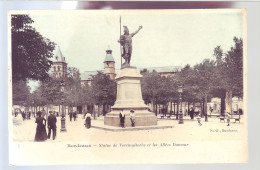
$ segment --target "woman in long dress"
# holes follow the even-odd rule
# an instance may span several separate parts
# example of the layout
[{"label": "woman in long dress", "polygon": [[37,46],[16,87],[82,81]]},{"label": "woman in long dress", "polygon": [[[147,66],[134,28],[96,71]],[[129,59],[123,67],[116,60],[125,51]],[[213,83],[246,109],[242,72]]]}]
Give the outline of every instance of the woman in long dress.
[{"label": "woman in long dress", "polygon": [[48,137],[47,136],[46,127],[45,129],[46,125],[46,119],[43,117],[41,117],[41,112],[39,112],[41,111],[37,112],[38,117],[36,119],[35,123],[37,123],[36,132],[34,141],[39,142],[39,141],[43,141],[47,140]]},{"label": "woman in long dress", "polygon": [[87,111],[85,123],[85,126],[88,130],[91,126],[91,114],[88,112]]}]

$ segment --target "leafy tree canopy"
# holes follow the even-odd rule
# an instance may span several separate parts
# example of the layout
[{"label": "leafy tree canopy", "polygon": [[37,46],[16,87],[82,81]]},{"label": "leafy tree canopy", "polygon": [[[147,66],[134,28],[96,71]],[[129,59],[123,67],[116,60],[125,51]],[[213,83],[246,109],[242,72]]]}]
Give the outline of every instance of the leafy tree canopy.
[{"label": "leafy tree canopy", "polygon": [[52,63],[49,59],[53,57],[53,53],[52,53],[55,48],[55,43],[44,37],[38,32],[31,25],[34,21],[27,15],[11,15],[11,32],[12,64],[12,75],[13,81],[26,80],[30,79],[35,80],[44,80],[49,77],[48,72],[50,68]]}]

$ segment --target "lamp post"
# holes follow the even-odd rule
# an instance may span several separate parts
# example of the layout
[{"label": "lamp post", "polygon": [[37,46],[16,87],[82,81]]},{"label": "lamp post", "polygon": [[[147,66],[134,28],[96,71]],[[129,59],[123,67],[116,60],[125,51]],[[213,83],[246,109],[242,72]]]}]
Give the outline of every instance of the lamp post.
[{"label": "lamp post", "polygon": [[65,84],[64,80],[61,80],[60,84],[61,88],[62,96],[61,102],[62,106],[62,113],[61,117],[62,115],[61,122],[61,127],[60,132],[66,132],[67,130],[66,129],[65,122],[66,118],[65,120],[64,107],[64,99],[65,101],[64,96],[64,92]]},{"label": "lamp post", "polygon": [[182,86],[180,86],[178,87],[179,97],[180,104],[179,119],[179,124],[183,124],[184,123],[183,120],[182,105],[182,96],[183,90]]}]

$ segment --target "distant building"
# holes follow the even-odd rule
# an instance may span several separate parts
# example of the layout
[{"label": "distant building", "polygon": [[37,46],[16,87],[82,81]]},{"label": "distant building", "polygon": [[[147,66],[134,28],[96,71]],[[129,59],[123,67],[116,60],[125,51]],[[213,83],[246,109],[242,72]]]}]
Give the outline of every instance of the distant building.
[{"label": "distant building", "polygon": [[154,67],[142,68],[139,70],[144,71],[144,70],[150,72],[156,71],[159,75],[163,77],[167,77],[171,75],[175,75],[177,73],[181,71],[181,66],[166,66],[162,67]]},{"label": "distant building", "polygon": [[[109,75],[112,80],[114,80],[118,71],[120,71],[115,69],[115,62],[112,54],[112,50],[108,49],[107,51],[106,49],[106,54],[104,62],[104,70],[98,70],[103,73]],[[179,72],[181,71],[181,66],[167,66],[165,67],[154,67],[142,68],[138,69],[141,71],[145,70],[149,72],[151,72],[155,71],[160,75],[166,77],[171,76],[169,75],[174,75]],[[97,71],[85,71],[81,73],[81,84],[82,86],[87,84],[90,85],[91,85],[92,80],[92,76],[96,75],[99,72]]]},{"label": "distant building", "polygon": [[[91,85],[92,80],[92,76],[96,75],[98,72],[99,71],[83,71],[85,72],[81,73],[81,86],[90,85]],[[101,72],[103,72],[102,70]]]},{"label": "distant building", "polygon": [[107,51],[106,49],[106,56],[104,62],[104,73],[110,76],[110,79],[114,80],[115,78],[115,62],[112,55],[112,50],[108,49]]},{"label": "distant building", "polygon": [[[105,59],[103,63],[104,63],[104,70],[99,70],[99,73],[100,72],[104,72],[102,73],[109,75],[110,79],[114,80],[116,75],[115,66],[115,62],[112,54],[112,50],[108,49],[107,51],[106,49],[106,54]],[[92,80],[92,76],[96,75],[98,72],[98,71],[84,71],[85,72],[81,73],[81,84],[82,86],[87,85],[85,84],[91,85]]]},{"label": "distant building", "polygon": [[52,68],[51,67],[52,72],[51,74],[52,78],[62,78],[66,77],[67,73],[67,63],[65,62],[65,58],[62,54],[61,49],[60,51],[60,47],[58,47],[58,49],[57,53],[55,57],[55,61],[53,61]]}]

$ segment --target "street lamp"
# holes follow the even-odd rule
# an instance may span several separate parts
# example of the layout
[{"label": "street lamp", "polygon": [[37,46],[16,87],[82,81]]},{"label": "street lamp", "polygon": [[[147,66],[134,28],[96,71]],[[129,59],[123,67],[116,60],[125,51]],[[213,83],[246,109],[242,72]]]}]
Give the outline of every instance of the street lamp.
[{"label": "street lamp", "polygon": [[66,132],[67,130],[66,129],[65,122],[66,118],[65,120],[64,107],[64,100],[65,102],[64,95],[65,84],[64,80],[61,80],[60,84],[61,88],[62,96],[61,102],[62,106],[62,113],[61,117],[62,115],[61,122],[61,127],[60,132]]},{"label": "street lamp", "polygon": [[179,96],[180,106],[179,122],[179,124],[183,124],[184,123],[183,120],[182,106],[182,96],[183,90],[182,86],[179,86],[178,89]]}]

